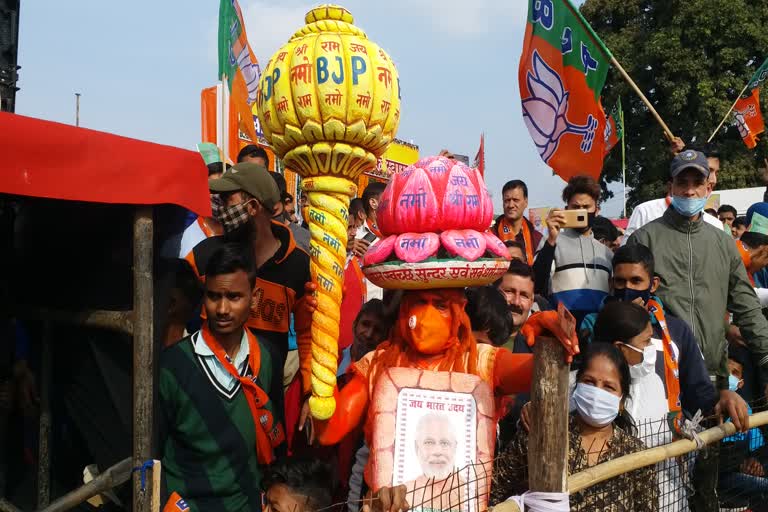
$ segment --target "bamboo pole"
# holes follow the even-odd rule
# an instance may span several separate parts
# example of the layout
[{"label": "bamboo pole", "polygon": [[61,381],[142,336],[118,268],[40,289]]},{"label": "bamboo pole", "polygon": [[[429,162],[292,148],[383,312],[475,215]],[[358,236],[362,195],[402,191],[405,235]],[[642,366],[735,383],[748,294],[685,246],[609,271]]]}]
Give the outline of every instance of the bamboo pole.
[{"label": "bamboo pole", "polygon": [[622,172],[623,194],[623,218],[627,218],[627,211],[626,206],[627,202],[626,189],[626,147],[625,149],[626,132],[624,122],[623,106],[622,108],[620,104],[619,114],[622,131]]},{"label": "bamboo pole", "polygon": [[129,457],[112,466],[86,484],[74,490],[58,499],[39,512],[60,512],[72,509],[92,497],[110,490],[126,482],[130,479],[132,468],[131,458]]},{"label": "bamboo pole", "polygon": [[4,498],[0,498],[0,512],[22,512],[21,510],[5,499]]},{"label": "bamboo pole", "polygon": [[492,512],[521,512],[519,506],[513,500],[508,500],[503,502],[496,505],[489,510]]},{"label": "bamboo pole", "polygon": [[[154,363],[153,314],[153,214],[151,206],[142,206],[137,209],[134,220],[133,239],[133,273],[134,277],[133,294],[134,331],[133,346],[133,467],[139,467],[151,457],[151,448],[153,421],[152,415]],[[151,492],[142,491],[140,473],[135,471],[133,481],[133,512],[149,512],[151,505]]]},{"label": "bamboo pole", "polygon": [[[684,439],[672,443],[620,457],[592,467],[570,476],[568,480],[568,492],[572,494],[614,477],[640,468],[655,464],[664,460],[680,456],[698,449],[695,441]],[[712,444],[737,432],[733,423],[727,422],[698,434],[700,438],[707,444]],[[768,424],[768,410],[749,416],[749,429]]]},{"label": "bamboo pole", "polygon": [[739,100],[746,91],[749,86],[750,82],[748,82],[739,94],[734,102],[715,130],[713,132],[707,141],[707,143],[711,142],[711,141],[715,136],[729,116],[735,107]]},{"label": "bamboo pole", "polygon": [[667,125],[647,98],[613,55],[611,55],[611,63],[619,72],[624,79],[636,93],[648,108],[656,120],[660,125],[664,131],[664,135],[670,142],[674,140],[675,137]]}]

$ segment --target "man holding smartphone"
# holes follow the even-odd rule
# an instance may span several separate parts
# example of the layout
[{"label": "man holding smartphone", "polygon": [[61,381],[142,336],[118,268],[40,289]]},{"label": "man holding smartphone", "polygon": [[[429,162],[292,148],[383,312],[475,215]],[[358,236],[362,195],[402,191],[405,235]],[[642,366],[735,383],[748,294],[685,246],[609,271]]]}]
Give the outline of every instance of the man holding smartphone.
[{"label": "man holding smartphone", "polygon": [[551,297],[553,306],[560,301],[573,313],[579,324],[585,315],[597,311],[609,291],[613,254],[606,246],[594,239],[592,232],[592,224],[599,211],[601,187],[594,179],[586,176],[577,176],[570,179],[562,194],[566,209],[552,209],[547,218],[548,236],[539,245],[533,267],[535,276],[535,293]]}]

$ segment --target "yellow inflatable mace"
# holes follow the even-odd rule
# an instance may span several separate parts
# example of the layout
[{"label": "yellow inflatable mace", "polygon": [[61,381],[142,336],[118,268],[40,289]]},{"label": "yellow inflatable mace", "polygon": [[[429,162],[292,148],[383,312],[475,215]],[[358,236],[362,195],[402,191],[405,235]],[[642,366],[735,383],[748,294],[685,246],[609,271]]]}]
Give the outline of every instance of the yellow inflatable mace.
[{"label": "yellow inflatable mace", "polygon": [[306,24],[269,61],[261,77],[257,94],[257,109],[264,135],[288,168],[302,175],[302,189],[308,192],[311,269],[312,277],[318,284],[318,308],[312,319],[312,394],[310,406],[313,417],[320,419],[330,418],[335,410],[333,392],[336,382],[340,310],[346,255],[348,210],[350,200],[356,193],[355,182],[360,173],[374,169],[378,160],[395,136],[400,118],[400,90],[397,72],[389,56],[354,25],[352,15],[341,6],[323,5],[311,10],[305,17]]}]

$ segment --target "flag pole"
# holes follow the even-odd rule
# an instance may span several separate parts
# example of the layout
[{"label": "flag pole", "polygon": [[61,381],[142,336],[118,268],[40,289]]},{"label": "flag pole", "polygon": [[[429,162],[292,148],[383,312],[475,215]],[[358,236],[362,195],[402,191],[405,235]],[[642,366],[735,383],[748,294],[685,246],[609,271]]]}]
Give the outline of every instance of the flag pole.
[{"label": "flag pole", "polygon": [[675,137],[667,125],[663,120],[647,98],[628,74],[612,54],[611,55],[611,64],[617,69],[624,79],[639,96],[640,98],[648,108],[656,120],[660,125],[663,128],[665,137],[671,142]]},{"label": "flag pole", "polygon": [[222,74],[221,80],[222,84],[221,95],[221,139],[219,142],[221,146],[222,156],[222,173],[226,173],[226,164],[228,147],[229,112],[228,91],[227,76]]},{"label": "flag pole", "polygon": [[739,94],[734,102],[717,127],[713,132],[707,141],[709,143],[715,136],[729,116],[735,107],[739,100],[743,95],[745,93],[751,82],[750,79],[745,86]]},{"label": "flag pole", "polygon": [[620,121],[622,129],[622,171],[623,193],[623,218],[627,218],[627,211],[626,206],[627,202],[626,197],[626,162],[625,139],[626,135],[624,121],[623,107],[620,106],[619,111]]}]

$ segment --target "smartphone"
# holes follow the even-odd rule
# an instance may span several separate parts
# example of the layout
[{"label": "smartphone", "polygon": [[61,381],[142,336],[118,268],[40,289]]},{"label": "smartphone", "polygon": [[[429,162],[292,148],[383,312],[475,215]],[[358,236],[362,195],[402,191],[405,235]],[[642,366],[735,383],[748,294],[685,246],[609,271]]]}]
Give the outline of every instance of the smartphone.
[{"label": "smartphone", "polygon": [[377,237],[375,233],[371,232],[368,232],[362,239],[370,243],[371,243],[376,240]]},{"label": "smartphone", "polygon": [[562,210],[566,220],[563,226],[565,228],[584,228],[588,226],[588,212],[584,209],[579,209],[575,210]]}]

